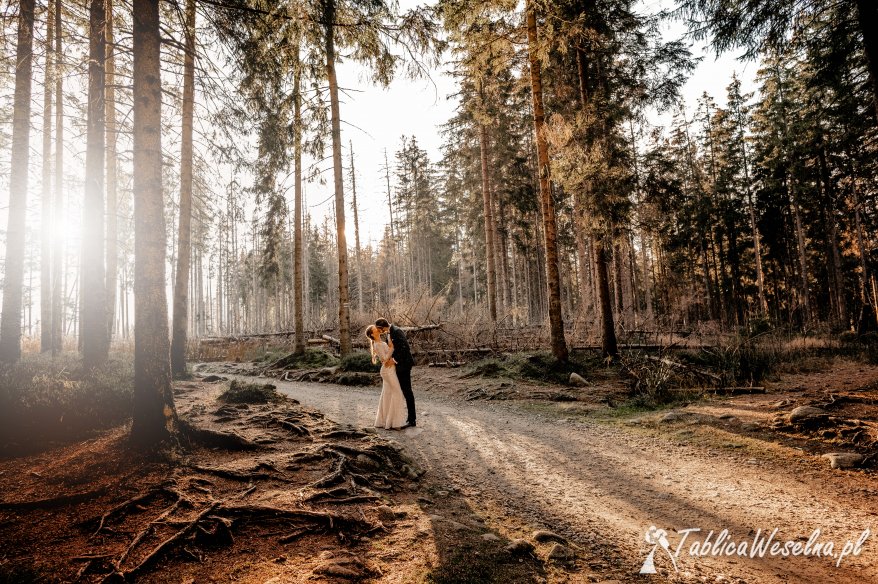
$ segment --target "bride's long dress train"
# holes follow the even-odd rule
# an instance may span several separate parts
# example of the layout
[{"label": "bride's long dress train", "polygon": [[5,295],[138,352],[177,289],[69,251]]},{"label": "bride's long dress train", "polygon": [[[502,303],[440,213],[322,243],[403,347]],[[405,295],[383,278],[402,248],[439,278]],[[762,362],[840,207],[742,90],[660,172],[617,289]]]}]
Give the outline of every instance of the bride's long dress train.
[{"label": "bride's long dress train", "polygon": [[[375,426],[387,429],[401,428],[405,425],[407,418],[407,409],[404,396],[397,376],[395,367],[389,367],[382,365],[380,373],[382,378],[383,384],[376,417]],[[381,342],[375,345],[376,353],[382,362],[386,361],[391,353],[387,343]]]}]

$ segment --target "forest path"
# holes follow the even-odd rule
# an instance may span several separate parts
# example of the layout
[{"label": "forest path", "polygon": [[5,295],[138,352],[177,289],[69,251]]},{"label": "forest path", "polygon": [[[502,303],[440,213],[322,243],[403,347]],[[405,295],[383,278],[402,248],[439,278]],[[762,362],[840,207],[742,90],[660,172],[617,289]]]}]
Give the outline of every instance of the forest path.
[{"label": "forest path", "polygon": [[[734,542],[752,542],[756,530],[779,531],[774,541],[796,540],[804,546],[814,529],[821,529],[820,542],[834,541],[836,557],[847,540],[856,540],[865,529],[878,530],[878,489],[869,475],[829,470],[827,463],[788,448],[766,442],[764,451],[711,444],[692,445],[673,439],[673,428],[663,434],[638,428],[588,421],[565,420],[513,402],[461,401],[433,395],[418,395],[417,377],[414,382],[419,415],[417,428],[380,433],[401,443],[428,473],[431,481],[460,492],[487,523],[510,538],[528,537],[534,529],[549,529],[571,540],[588,567],[580,574],[569,574],[571,581],[589,581],[597,575],[639,582],[645,578],[637,575],[652,546],[645,542],[645,533],[653,524],[668,531],[672,551],[681,538],[676,530],[699,527],[703,532],[691,534],[677,559],[678,574],[661,547],[654,554],[660,581],[680,581],[769,583],[878,582],[878,544],[874,535],[867,539],[859,556],[846,557],[839,568],[829,557],[694,557],[688,554],[692,542],[703,540],[707,532],[728,529]],[[340,422],[363,427],[372,427],[380,389],[274,381],[280,391]]]}]

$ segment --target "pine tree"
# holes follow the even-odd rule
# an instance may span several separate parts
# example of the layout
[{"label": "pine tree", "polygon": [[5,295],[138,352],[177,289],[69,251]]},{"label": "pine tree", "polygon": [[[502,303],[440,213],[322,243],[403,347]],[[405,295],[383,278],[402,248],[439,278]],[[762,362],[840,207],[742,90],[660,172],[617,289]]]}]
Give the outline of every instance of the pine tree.
[{"label": "pine tree", "polygon": [[0,326],[0,363],[13,363],[19,361],[21,354],[21,334],[22,300],[25,242],[25,215],[27,203],[32,72],[32,59],[34,20],[34,0],[20,0],[18,16],[13,126],[9,186],[10,190],[7,234],[3,302]]},{"label": "pine tree", "polygon": [[191,249],[191,231],[193,184],[193,129],[196,51],[195,41],[196,21],[195,0],[187,0],[184,27],[185,46],[184,55],[182,126],[180,164],[180,192],[177,255],[174,289],[171,353],[171,371],[174,376],[183,376],[186,372],[187,329],[189,301],[188,293]]},{"label": "pine tree", "polygon": [[83,239],[80,283],[82,288],[90,292],[81,296],[80,338],[84,366],[90,369],[99,367],[105,363],[108,357],[109,343],[107,325],[104,238],[104,168],[106,128],[105,115],[106,11],[103,0],[91,0],[89,6],[89,48],[85,190],[83,209]]},{"label": "pine tree", "polygon": [[146,446],[157,444],[176,431],[176,413],[171,385],[170,352],[165,284],[165,263],[166,239],[162,194],[160,21],[158,0],[133,0],[133,82],[134,120],[133,132],[135,227],[135,379],[133,420],[131,436],[134,443]]}]

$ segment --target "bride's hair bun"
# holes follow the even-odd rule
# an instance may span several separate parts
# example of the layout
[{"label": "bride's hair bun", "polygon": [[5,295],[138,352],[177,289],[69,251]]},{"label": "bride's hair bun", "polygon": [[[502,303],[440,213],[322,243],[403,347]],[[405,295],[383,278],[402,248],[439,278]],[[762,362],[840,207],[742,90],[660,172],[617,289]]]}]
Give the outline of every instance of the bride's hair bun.
[{"label": "bride's hair bun", "polygon": [[375,329],[375,325],[370,325],[365,329],[365,334],[367,338],[372,339],[373,330]]}]

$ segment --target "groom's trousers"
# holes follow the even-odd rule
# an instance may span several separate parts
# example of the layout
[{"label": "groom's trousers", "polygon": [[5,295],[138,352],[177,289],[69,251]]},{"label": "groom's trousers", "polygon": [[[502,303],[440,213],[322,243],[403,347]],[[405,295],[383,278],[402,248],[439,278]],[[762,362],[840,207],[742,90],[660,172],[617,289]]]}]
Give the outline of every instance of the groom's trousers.
[{"label": "groom's trousers", "polygon": [[408,417],[407,422],[410,424],[416,424],[416,413],[414,397],[411,384],[411,368],[407,367],[401,367],[397,366],[396,371],[400,386],[405,399],[408,412]]}]

